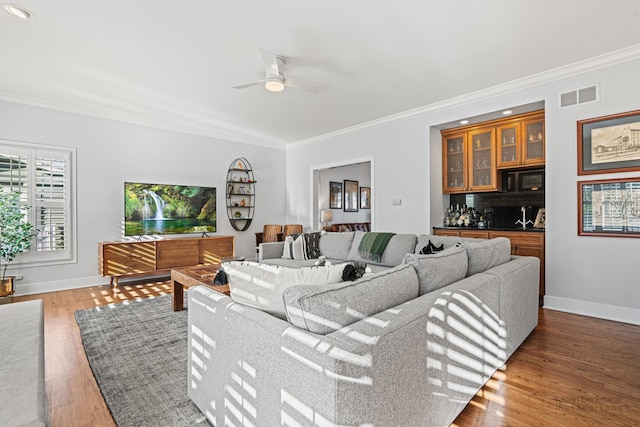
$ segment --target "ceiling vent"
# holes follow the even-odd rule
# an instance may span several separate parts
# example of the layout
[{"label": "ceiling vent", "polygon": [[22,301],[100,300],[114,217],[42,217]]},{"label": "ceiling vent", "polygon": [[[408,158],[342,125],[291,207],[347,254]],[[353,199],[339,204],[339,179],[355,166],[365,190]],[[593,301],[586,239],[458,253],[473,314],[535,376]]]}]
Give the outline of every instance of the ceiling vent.
[{"label": "ceiling vent", "polygon": [[559,102],[560,108],[565,108],[584,103],[595,102],[599,100],[599,86],[597,85],[587,87],[560,93],[559,98]]}]

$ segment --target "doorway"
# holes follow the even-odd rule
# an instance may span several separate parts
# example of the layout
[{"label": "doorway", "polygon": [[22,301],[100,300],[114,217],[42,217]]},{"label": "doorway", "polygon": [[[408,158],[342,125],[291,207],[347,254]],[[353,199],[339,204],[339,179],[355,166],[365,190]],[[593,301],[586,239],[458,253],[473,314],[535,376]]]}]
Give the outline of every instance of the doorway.
[{"label": "doorway", "polygon": [[[374,165],[373,158],[368,158],[340,162],[333,164],[312,167],[312,229],[321,230],[325,225],[332,224],[370,222],[373,230],[375,204],[373,179],[374,173]],[[356,190],[356,198],[345,202],[345,194],[345,190]],[[326,217],[322,218],[321,211],[330,212],[330,221],[326,221]],[[341,189],[341,194],[337,197],[336,190]]]}]

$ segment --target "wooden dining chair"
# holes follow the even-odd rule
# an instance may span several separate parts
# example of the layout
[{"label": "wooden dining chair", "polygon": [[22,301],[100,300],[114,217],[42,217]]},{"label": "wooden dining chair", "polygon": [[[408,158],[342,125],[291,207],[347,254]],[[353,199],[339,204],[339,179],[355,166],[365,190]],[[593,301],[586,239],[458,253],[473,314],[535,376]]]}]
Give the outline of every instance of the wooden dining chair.
[{"label": "wooden dining chair", "polygon": [[275,242],[279,241],[279,235],[281,235],[283,231],[282,225],[278,224],[266,224],[263,228],[262,243]]},{"label": "wooden dining chair", "polygon": [[285,224],[284,227],[282,234],[285,237],[290,234],[301,234],[303,231],[303,226],[300,224]]}]

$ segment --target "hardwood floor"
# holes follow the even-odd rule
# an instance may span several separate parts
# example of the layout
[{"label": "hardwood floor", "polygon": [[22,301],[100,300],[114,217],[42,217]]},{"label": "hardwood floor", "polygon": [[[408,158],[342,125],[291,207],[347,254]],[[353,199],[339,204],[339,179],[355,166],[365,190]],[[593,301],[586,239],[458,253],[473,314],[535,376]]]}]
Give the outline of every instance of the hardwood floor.
[{"label": "hardwood floor", "polygon": [[[509,360],[503,369],[495,374],[454,422],[455,426],[552,426],[594,425],[621,426],[640,425],[640,345],[640,327],[543,309],[538,327]],[[45,340],[46,386],[52,427],[116,426],[96,384],[85,356],[74,316],[75,310],[138,298],[171,294],[170,282],[120,284],[120,289],[111,289],[108,285],[20,297],[16,297],[16,301],[43,299],[45,314]]]}]

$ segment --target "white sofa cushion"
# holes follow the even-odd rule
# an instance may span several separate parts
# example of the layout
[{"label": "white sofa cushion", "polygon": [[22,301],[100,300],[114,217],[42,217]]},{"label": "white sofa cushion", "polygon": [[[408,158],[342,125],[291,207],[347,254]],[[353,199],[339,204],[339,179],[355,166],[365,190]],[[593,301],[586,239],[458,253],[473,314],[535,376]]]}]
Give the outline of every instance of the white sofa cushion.
[{"label": "white sofa cushion", "polygon": [[418,297],[419,283],[415,269],[410,265],[404,264],[375,274],[367,275],[360,279],[353,282],[345,282],[333,285],[317,286],[295,286],[287,288],[283,294],[288,321],[295,326],[316,334],[327,334],[338,330],[355,322]]},{"label": "white sofa cushion", "polygon": [[308,259],[307,252],[307,244],[305,236],[302,234],[290,234],[285,237],[283,249],[283,253],[282,258],[285,259],[304,260]]},{"label": "white sofa cushion", "polygon": [[477,239],[477,241],[463,241],[462,246],[467,250],[468,260],[468,267],[467,276],[479,273],[498,265],[508,262],[511,258],[511,249],[510,240],[504,237],[498,237],[489,240],[481,239]]},{"label": "white sofa cushion", "polygon": [[333,284],[341,282],[344,265],[335,265],[318,267],[289,268],[280,266],[261,264],[253,262],[244,262],[234,261],[222,265],[229,281],[230,293],[231,298],[236,302],[259,309],[283,319],[286,317],[282,295],[284,290],[289,287],[302,284],[311,285],[318,285]]},{"label": "white sofa cushion", "polygon": [[466,277],[468,268],[468,257],[466,251],[463,247],[452,247],[430,255],[411,254],[409,253],[404,256],[403,263],[413,265],[416,270],[418,276],[420,287],[419,295],[423,295],[441,288]]}]

